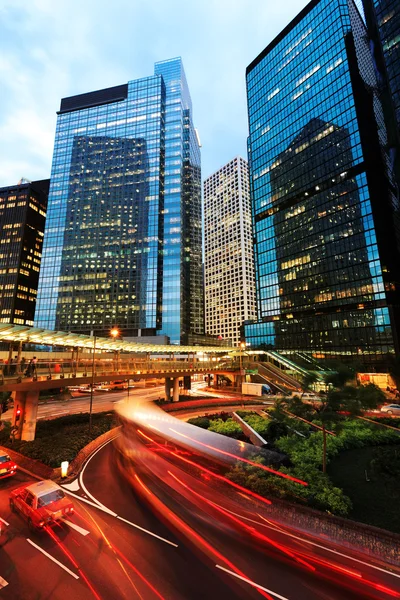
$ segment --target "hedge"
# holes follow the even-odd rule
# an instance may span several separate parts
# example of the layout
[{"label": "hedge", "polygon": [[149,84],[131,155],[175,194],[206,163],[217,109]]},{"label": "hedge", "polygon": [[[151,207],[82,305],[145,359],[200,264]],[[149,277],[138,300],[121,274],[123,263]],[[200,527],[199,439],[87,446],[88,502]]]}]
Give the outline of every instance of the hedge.
[{"label": "hedge", "polygon": [[10,437],[10,427],[8,423],[0,433],[0,445],[10,448],[30,458],[36,459],[53,468],[59,467],[61,462],[66,460],[70,462],[74,459],[80,450],[91,441],[115,426],[113,413],[96,413],[92,415],[92,430],[90,436],[88,431],[89,413],[64,416],[57,419],[38,421],[35,440],[30,442],[18,440],[12,441]]}]

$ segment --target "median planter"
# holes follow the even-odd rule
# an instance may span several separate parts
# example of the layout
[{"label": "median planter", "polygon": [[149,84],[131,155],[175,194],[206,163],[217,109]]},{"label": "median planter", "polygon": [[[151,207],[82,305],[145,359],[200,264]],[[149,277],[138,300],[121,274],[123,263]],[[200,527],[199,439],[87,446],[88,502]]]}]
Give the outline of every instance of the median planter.
[{"label": "median planter", "polygon": [[68,470],[68,478],[73,478],[79,473],[88,457],[101,447],[104,444],[110,441],[118,436],[121,426],[118,426],[101,435],[97,438],[93,440],[83,448],[79,452],[75,458],[70,464]]}]

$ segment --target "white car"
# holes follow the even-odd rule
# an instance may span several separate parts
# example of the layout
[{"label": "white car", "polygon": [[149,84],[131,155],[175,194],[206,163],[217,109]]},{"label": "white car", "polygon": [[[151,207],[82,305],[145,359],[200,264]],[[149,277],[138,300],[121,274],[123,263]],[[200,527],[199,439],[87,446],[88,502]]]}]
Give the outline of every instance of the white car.
[{"label": "white car", "polygon": [[400,415],[400,404],[389,404],[391,405],[386,405],[380,408],[381,412],[384,412],[391,415],[392,414]]}]

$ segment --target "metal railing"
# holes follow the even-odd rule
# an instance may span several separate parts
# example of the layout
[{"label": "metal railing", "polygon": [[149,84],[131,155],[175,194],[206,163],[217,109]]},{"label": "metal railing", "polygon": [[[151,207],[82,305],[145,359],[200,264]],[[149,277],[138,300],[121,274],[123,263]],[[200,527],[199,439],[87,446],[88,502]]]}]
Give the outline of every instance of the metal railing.
[{"label": "metal railing", "polygon": [[94,364],[94,373],[92,373],[93,361],[91,357],[77,361],[73,360],[59,360],[55,359],[50,361],[40,360],[35,364],[24,365],[20,363],[8,365],[0,365],[0,385],[13,381],[17,382],[30,381],[79,378],[79,377],[121,375],[121,377],[131,377],[150,374],[161,375],[172,373],[205,373],[223,370],[233,372],[239,369],[239,364],[237,360],[219,362],[215,361],[201,361],[179,360],[175,361],[169,360],[128,360],[115,357],[111,359],[95,359]]}]

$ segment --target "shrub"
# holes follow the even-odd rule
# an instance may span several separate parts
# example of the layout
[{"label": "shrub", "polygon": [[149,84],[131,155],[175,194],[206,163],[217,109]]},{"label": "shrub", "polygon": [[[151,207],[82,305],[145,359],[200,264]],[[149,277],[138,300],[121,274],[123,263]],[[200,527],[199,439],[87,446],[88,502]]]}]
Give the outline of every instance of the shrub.
[{"label": "shrub", "polygon": [[235,422],[232,418],[228,418],[225,422],[221,419],[215,419],[210,422],[209,430],[218,433],[228,436],[234,439],[242,439],[243,433],[238,423]]},{"label": "shrub", "polygon": [[113,413],[97,413],[92,415],[92,430],[90,436],[88,429],[89,415],[86,413],[77,415],[70,415],[47,421],[39,421],[37,425],[37,432],[36,439],[30,442],[15,440],[13,444],[9,437],[10,433],[9,427],[0,432],[0,443],[26,456],[40,461],[53,468],[60,466],[61,461],[65,460],[72,461],[81,449],[91,441],[115,426]]},{"label": "shrub", "polygon": [[191,418],[186,421],[190,424],[195,425],[199,427],[204,429],[208,429],[210,424],[210,419],[204,416],[200,416],[198,417]]}]

